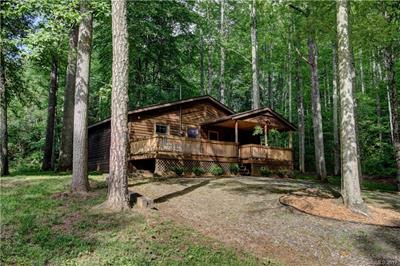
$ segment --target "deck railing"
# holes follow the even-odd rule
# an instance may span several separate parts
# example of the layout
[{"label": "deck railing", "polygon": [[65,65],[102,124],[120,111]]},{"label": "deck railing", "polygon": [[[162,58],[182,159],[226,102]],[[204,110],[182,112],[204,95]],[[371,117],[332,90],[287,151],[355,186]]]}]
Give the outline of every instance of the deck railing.
[{"label": "deck railing", "polygon": [[292,150],[288,148],[269,147],[255,144],[248,144],[244,145],[240,145],[240,158],[243,159],[262,159],[282,161],[292,161]]},{"label": "deck railing", "polygon": [[233,142],[216,141],[174,136],[162,136],[153,136],[152,137],[131,142],[130,147],[130,152],[131,156],[155,153],[169,153],[179,155],[204,156],[236,158],[240,156],[240,159],[261,159],[283,161],[292,161],[292,150],[287,148],[268,147],[255,144],[238,145]]},{"label": "deck railing", "polygon": [[219,157],[238,157],[238,144],[231,142],[217,141],[194,139],[184,137],[170,136],[154,136],[147,139],[143,139],[131,142],[130,148],[131,146],[130,155],[140,155],[154,152],[161,153],[165,152],[168,153],[172,153],[184,155],[197,155]]}]

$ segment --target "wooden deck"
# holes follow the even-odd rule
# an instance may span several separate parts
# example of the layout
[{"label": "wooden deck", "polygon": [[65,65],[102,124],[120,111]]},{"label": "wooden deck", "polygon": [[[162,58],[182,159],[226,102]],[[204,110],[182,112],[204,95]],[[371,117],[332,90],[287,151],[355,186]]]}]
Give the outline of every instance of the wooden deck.
[{"label": "wooden deck", "polygon": [[279,162],[292,163],[293,159],[292,149],[287,148],[267,147],[262,145],[252,144],[240,145],[234,142],[215,141],[200,139],[193,139],[184,137],[170,136],[155,136],[130,143],[130,159],[135,160],[155,158],[172,158],[196,160],[215,160],[229,162],[256,163],[261,164],[271,162]]}]

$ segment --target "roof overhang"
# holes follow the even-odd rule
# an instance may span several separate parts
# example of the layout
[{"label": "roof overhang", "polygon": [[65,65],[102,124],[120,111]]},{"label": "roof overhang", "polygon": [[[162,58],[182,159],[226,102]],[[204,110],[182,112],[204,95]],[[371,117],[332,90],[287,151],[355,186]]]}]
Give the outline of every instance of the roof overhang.
[{"label": "roof overhang", "polygon": [[[206,96],[202,96],[175,101],[166,103],[150,105],[145,107],[133,110],[128,112],[128,115],[138,114],[140,113],[149,112],[155,110],[172,107],[181,105],[185,105],[197,102],[204,101],[209,101],[214,104],[228,113],[233,114],[235,112],[228,107],[214,98],[208,95],[204,95]],[[93,124],[88,127],[88,129],[102,125],[107,123],[110,122],[111,118],[107,118],[107,119],[101,121]]]},{"label": "roof overhang", "polygon": [[[232,127],[236,121],[240,121],[241,124],[245,123],[244,126],[248,128],[263,122],[267,124],[273,121],[279,123],[279,127],[276,128],[281,131],[295,131],[298,129],[294,125],[282,116],[276,112],[269,108],[259,108],[261,109],[252,110],[234,114],[215,119],[211,120],[201,123],[202,126],[219,126]],[[252,118],[260,118],[257,122]]]}]

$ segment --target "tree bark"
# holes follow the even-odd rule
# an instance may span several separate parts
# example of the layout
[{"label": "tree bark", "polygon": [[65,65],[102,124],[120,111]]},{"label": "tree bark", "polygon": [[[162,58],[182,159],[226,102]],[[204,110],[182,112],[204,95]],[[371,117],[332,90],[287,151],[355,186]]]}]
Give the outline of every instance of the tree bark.
[{"label": "tree bark", "polygon": [[327,180],[324,151],[324,145],[322,125],[322,119],[320,97],[318,70],[318,59],[315,42],[314,38],[310,36],[308,41],[309,55],[309,63],[311,72],[312,90],[312,101],[313,123],[314,136],[315,156],[316,169],[317,175],[321,181],[327,181]]},{"label": "tree bark", "polygon": [[204,43],[203,36],[201,36],[200,47],[200,84],[201,90],[203,95],[206,95],[207,93],[205,86],[205,84],[204,79],[205,81],[204,74]]},{"label": "tree bark", "polygon": [[301,173],[305,173],[305,121],[303,93],[303,88],[302,84],[301,71],[300,58],[296,58],[296,76],[295,80],[296,80],[297,93],[298,109],[297,108],[298,114],[298,125],[299,145],[299,170]]},{"label": "tree bark", "polygon": [[[207,35],[207,78],[208,84],[207,91],[207,95],[211,95],[212,89],[213,77],[212,58],[212,56],[213,50],[211,37],[210,30]],[[207,3],[207,26],[209,26],[210,18],[210,13],[209,8]]]},{"label": "tree bark", "polygon": [[71,188],[73,192],[80,193],[86,193],[89,189],[88,172],[87,168],[88,160],[88,136],[87,127],[89,83],[90,69],[91,46],[92,32],[92,15],[90,10],[88,9],[86,0],[81,3],[81,9],[82,19],[79,26],[79,34],[77,48],[77,68],[76,75],[75,96],[74,119],[73,152],[73,171]]},{"label": "tree bark", "polygon": [[[292,83],[291,64],[291,41],[290,34],[289,32],[288,45],[288,60],[287,65],[288,77],[288,114],[289,122],[292,122]],[[288,141],[288,147],[291,148],[293,147],[293,143],[292,132],[289,132]]]},{"label": "tree bark", "polygon": [[220,57],[221,55],[220,62],[220,101],[225,104],[225,77],[224,79],[225,71],[225,21],[225,5],[224,0],[220,0],[220,28],[221,44]]},{"label": "tree bark", "polygon": [[5,72],[5,62],[3,52],[3,47],[0,47],[0,176],[5,176],[9,174],[8,157],[8,134],[7,127],[8,129],[7,120],[7,99],[6,95]]},{"label": "tree bark", "polygon": [[250,15],[251,19],[251,36],[252,58],[252,84],[253,82],[252,89],[252,109],[256,109],[260,108],[259,82],[258,79],[258,54],[257,31],[256,8],[256,0],[252,0],[252,4],[250,5],[251,13]]},{"label": "tree bark", "polygon": [[360,49],[360,73],[361,89],[362,93],[365,94],[365,84],[364,77],[363,60],[363,56],[362,49]]},{"label": "tree bark", "polygon": [[333,74],[333,78],[332,82],[333,88],[333,128],[334,148],[333,146],[334,152],[334,175],[337,176],[340,174],[340,155],[339,132],[338,109],[338,87],[337,83],[338,79],[337,72],[337,56],[336,51],[337,49],[336,44],[333,44],[332,54]]},{"label": "tree bark", "polygon": [[211,95],[212,90],[213,76],[212,59],[212,47],[211,43],[209,43],[207,53],[208,51],[207,58],[208,67],[207,76],[208,85],[207,90],[207,95]]},{"label": "tree bark", "polygon": [[342,173],[342,195],[345,206],[358,213],[367,214],[367,209],[361,196],[361,191],[359,181],[361,173],[359,172],[358,161],[358,154],[356,136],[355,108],[354,107],[355,103],[353,94],[352,69],[352,61],[349,42],[348,21],[348,0],[341,0],[337,2],[337,27],[338,49],[338,63],[339,85],[341,109],[341,124],[340,129],[341,151]]},{"label": "tree bark", "polygon": [[398,190],[400,191],[400,135],[398,121],[398,103],[397,88],[395,76],[395,55],[393,51],[393,47],[389,46],[384,49],[385,63],[385,67],[387,71],[387,80],[389,92],[390,105],[390,109],[393,137],[393,141],[395,153],[395,157],[397,168],[397,173],[396,177]]},{"label": "tree bark", "polygon": [[47,124],[46,129],[45,142],[42,166],[42,170],[47,171],[53,169],[52,160],[54,143],[55,127],[55,120],[57,99],[58,79],[58,60],[56,55],[52,55],[50,79],[50,85],[49,90]]},{"label": "tree bark", "polygon": [[66,83],[64,93],[64,104],[63,121],[63,125],[61,133],[60,152],[59,158],[58,171],[67,171],[72,170],[73,135],[74,113],[75,82],[76,72],[76,50],[78,38],[78,34],[79,28],[76,26],[74,26],[70,33],[69,39],[69,43],[68,60],[66,74]]},{"label": "tree bark", "polygon": [[130,209],[128,189],[128,181],[127,177],[128,171],[128,94],[129,56],[127,16],[127,7],[126,0],[112,0],[112,34],[113,52],[112,75],[112,103],[111,126],[110,166],[108,185],[108,196],[104,206],[110,209],[119,210]]}]

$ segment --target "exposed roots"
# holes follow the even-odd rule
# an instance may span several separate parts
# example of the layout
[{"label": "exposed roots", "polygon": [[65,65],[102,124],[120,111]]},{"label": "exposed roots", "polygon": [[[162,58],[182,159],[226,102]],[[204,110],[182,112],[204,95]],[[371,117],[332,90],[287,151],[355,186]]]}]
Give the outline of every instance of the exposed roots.
[{"label": "exposed roots", "polygon": [[124,201],[119,202],[107,200],[106,201],[100,204],[93,207],[92,210],[98,212],[114,213],[117,212],[129,211],[132,210],[128,202],[124,202]]}]

